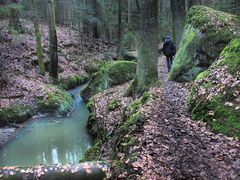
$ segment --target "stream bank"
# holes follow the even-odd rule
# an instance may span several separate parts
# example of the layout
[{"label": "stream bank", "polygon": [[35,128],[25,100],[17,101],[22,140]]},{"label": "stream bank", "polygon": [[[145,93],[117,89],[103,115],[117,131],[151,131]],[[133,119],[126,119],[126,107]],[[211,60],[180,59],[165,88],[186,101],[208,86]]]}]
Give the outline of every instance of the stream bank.
[{"label": "stream bank", "polygon": [[[55,164],[64,163],[62,164],[71,163],[78,163],[80,158],[82,157],[85,150],[91,147],[92,142],[92,138],[90,137],[86,128],[86,124],[88,119],[89,113],[81,97],[79,96],[80,92],[80,87],[75,88],[68,92],[74,97],[74,104],[72,112],[67,116],[60,117],[50,116],[46,116],[33,119],[26,123],[23,128],[18,130],[15,137],[14,137],[4,146],[0,150],[0,166],[31,166],[37,164]],[[12,129],[11,133],[15,133]],[[16,154],[16,149],[19,151]],[[27,150],[28,154],[26,155]]]}]

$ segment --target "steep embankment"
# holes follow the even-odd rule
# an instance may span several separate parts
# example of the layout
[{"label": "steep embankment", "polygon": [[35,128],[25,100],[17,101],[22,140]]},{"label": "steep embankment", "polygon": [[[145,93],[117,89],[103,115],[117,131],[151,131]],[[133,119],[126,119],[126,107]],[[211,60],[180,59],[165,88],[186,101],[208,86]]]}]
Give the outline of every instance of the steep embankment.
[{"label": "steep embankment", "polygon": [[[44,76],[40,76],[38,72],[37,59],[36,55],[35,42],[33,35],[33,26],[30,22],[22,21],[25,34],[8,34],[8,20],[1,20],[0,27],[0,112],[0,125],[6,124],[10,122],[22,122],[38,111],[47,112],[59,111],[66,114],[71,107],[72,101],[71,97],[63,89],[59,89],[59,87],[51,85],[51,81],[48,75]],[[114,47],[110,44],[105,43],[99,40],[89,38],[82,34],[68,29],[64,27],[58,27],[57,29],[59,48],[59,80],[61,86],[66,89],[71,88],[86,81],[89,73],[91,73],[97,67],[99,63],[111,58],[108,54],[109,49]],[[44,53],[44,60],[46,69],[48,69],[48,27],[43,24],[41,26],[42,42]]]},{"label": "steep embankment", "polygon": [[237,16],[215,10],[207,7],[201,6],[193,6],[189,11],[187,15],[183,36],[175,59],[173,65],[172,69],[169,76],[171,80],[180,81],[190,81],[195,79],[200,72],[204,71],[209,68],[212,63],[216,60],[223,49],[240,31],[240,22]]},{"label": "steep embankment", "polygon": [[194,84],[192,88],[191,97],[190,95],[189,104],[190,110],[194,119],[203,120],[215,131],[221,133],[231,136],[235,136],[240,137],[240,71],[240,38],[238,37],[232,41],[223,51],[220,56],[219,60],[212,65],[210,69],[200,74]]},{"label": "steep embankment", "polygon": [[112,167],[110,174],[112,179],[172,179],[176,178],[189,179],[221,179],[227,177],[231,179],[238,179],[240,167],[240,142],[236,139],[211,133],[204,122],[198,122],[191,120],[187,105],[187,99],[190,89],[190,85],[166,81],[167,73],[165,59],[161,57],[160,62],[160,71],[159,75],[163,82],[163,86],[159,87],[153,88],[141,98],[134,100],[130,97],[124,97],[124,90],[127,88],[128,84],[118,86],[107,90],[94,96],[88,104],[92,112],[91,118],[89,123],[93,133],[97,136],[97,142],[93,149],[89,150],[86,155],[88,159],[95,160],[100,159],[111,160]]}]

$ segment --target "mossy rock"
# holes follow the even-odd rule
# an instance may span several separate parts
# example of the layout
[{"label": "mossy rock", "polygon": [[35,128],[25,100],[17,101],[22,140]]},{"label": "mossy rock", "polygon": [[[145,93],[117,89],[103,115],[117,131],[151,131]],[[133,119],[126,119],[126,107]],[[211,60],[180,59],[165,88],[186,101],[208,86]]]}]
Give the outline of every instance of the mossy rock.
[{"label": "mossy rock", "polygon": [[62,115],[67,114],[71,109],[73,105],[73,99],[69,93],[63,89],[60,88],[56,86],[49,86],[50,89],[46,96],[42,97],[37,99],[38,106],[38,110],[41,112],[48,113],[56,113]]},{"label": "mossy rock", "polygon": [[107,63],[101,67],[99,71],[93,74],[88,85],[83,89],[81,93],[84,99],[85,100],[94,95],[102,91],[112,87],[116,85],[122,84],[131,80],[134,78],[136,71],[136,64],[135,62],[123,61],[115,61],[117,62],[113,62]]},{"label": "mossy rock", "polygon": [[71,75],[73,76],[69,76],[69,77],[64,79],[60,79],[60,87],[61,85],[64,89],[68,90],[85,83],[89,80],[89,77],[87,76]]},{"label": "mossy rock", "polygon": [[19,104],[14,104],[8,107],[0,108],[0,126],[2,125],[6,125],[10,123],[20,123],[25,121],[29,119],[33,115],[33,111],[31,107],[26,106]]},{"label": "mossy rock", "polygon": [[177,53],[171,70],[168,79],[181,82],[184,81],[190,81],[195,80],[198,74],[208,69],[216,60],[219,56],[221,52],[228,44],[232,39],[236,38],[240,31],[240,22],[237,16],[215,10],[211,8],[203,6],[193,6],[188,12],[185,24],[184,33]]},{"label": "mossy rock", "polygon": [[193,119],[202,120],[206,121],[213,131],[224,134],[229,136],[233,136],[240,137],[240,106],[239,102],[240,94],[239,90],[240,88],[240,47],[240,38],[233,39],[231,42],[222,52],[219,60],[212,65],[208,70],[200,74],[194,84],[192,88],[191,94],[189,98],[189,108],[192,115]]}]

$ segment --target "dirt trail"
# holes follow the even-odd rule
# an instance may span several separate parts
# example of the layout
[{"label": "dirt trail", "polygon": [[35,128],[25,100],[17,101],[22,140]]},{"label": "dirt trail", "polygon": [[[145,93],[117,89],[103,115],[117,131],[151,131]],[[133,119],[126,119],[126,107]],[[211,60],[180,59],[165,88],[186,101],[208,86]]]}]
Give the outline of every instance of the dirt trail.
[{"label": "dirt trail", "polygon": [[206,127],[205,123],[201,122],[192,121],[189,117],[187,110],[187,96],[189,92],[187,85],[167,81],[167,72],[165,59],[161,58],[159,62],[159,76],[162,80],[163,86],[154,90],[156,99],[145,106],[144,113],[147,118],[147,122],[144,126],[143,131],[138,134],[138,147],[141,147],[138,153],[138,161],[141,166],[141,179],[197,179],[240,179],[240,142],[228,137],[211,133]]}]

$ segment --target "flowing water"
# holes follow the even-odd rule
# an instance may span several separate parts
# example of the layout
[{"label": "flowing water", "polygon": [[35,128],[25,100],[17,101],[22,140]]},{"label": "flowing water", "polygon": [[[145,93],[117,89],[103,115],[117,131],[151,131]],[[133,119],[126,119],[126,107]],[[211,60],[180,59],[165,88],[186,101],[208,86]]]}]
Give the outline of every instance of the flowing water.
[{"label": "flowing water", "polygon": [[70,91],[69,91],[75,98],[74,110],[69,117],[48,117],[38,118],[33,120],[17,134],[15,138],[14,138],[0,150],[0,166],[30,166],[40,164],[56,164],[60,163],[64,164],[69,163],[78,163],[81,158],[86,150],[91,147],[92,143],[92,139],[88,132],[86,128],[86,124],[89,116],[89,112],[86,107],[80,96],[80,89],[79,87]]}]

